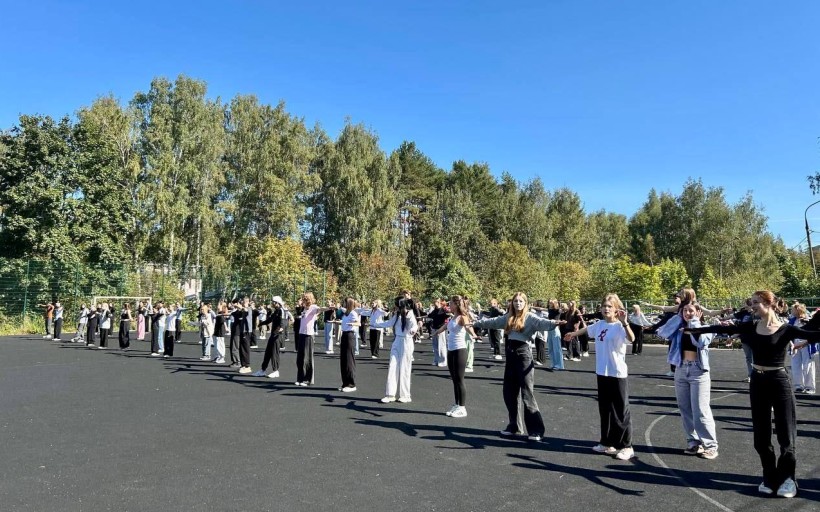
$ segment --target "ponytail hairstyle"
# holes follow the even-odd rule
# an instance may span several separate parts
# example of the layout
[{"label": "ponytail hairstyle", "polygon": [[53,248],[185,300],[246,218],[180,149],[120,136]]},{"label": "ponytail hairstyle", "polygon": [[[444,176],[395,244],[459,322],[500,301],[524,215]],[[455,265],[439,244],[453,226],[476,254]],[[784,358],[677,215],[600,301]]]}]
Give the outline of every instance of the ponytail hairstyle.
[{"label": "ponytail hairstyle", "polygon": [[449,301],[455,305],[455,310],[450,312],[457,318],[460,317],[464,317],[464,325],[467,325],[470,321],[468,313],[468,307],[467,302],[462,296],[458,295],[452,295]]},{"label": "ponytail hairstyle", "polygon": [[[528,299],[525,293],[517,291],[509,302],[506,329],[509,332],[515,331],[522,332],[524,328],[526,319],[529,313],[529,306]],[[519,297],[524,299],[524,308],[520,311],[516,311],[512,301]]]}]

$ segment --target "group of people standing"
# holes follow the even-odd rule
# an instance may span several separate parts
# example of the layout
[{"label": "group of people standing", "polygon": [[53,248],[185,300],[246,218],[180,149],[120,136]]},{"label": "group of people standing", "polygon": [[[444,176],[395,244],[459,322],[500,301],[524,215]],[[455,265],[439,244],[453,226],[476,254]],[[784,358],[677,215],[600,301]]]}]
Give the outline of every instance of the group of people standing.
[{"label": "group of people standing", "polygon": [[[524,292],[518,292],[503,307],[493,298],[488,309],[477,313],[467,298],[457,295],[438,300],[425,312],[406,290],[396,297],[389,312],[378,299],[364,307],[352,297],[320,307],[312,293],[303,293],[292,314],[278,295],[267,305],[257,306],[246,297],[242,301],[219,302],[215,310],[203,303],[193,324],[199,327],[203,361],[225,364],[225,341],[228,337],[231,366],[246,374],[251,374],[250,349],[257,345],[257,332],[268,339],[260,369],[253,376],[279,378],[280,358],[291,323],[296,334],[296,387],[315,384],[314,359],[318,318],[324,319],[324,353],[332,355],[339,346],[340,392],[356,392],[356,353],[367,337],[372,358],[378,358],[386,329],[391,329],[395,337],[391,348],[383,403],[411,403],[411,380],[414,348],[423,325],[427,325],[433,345],[433,364],[447,367],[452,381],[454,402],[444,413],[453,419],[467,416],[467,388],[464,375],[472,369],[472,345],[488,333],[495,360],[505,359],[502,395],[509,418],[501,436],[526,435],[530,441],[540,441],[546,430],[535,396],[533,369],[548,352],[554,370],[563,370],[563,348],[567,348],[567,360],[578,360],[588,353],[590,341],[594,342],[600,437],[593,450],[625,461],[634,457],[626,352],[631,344],[633,354],[641,354],[641,333],[653,332],[669,341],[667,360],[674,372],[675,389],[686,445],[684,453],[710,460],[718,457],[718,441],[710,403],[711,377],[708,351],[715,335],[736,336],[750,355],[750,397],[755,446],[763,468],[763,480],[758,488],[761,493],[789,497],[796,495],[796,422],[795,391],[814,394],[814,356],[820,336],[820,313],[810,318],[804,305],[794,304],[789,319],[782,318],[773,293],[759,290],[748,300],[746,313],[703,309],[691,287],[677,293],[674,306],[644,305],[664,312],[659,322],[652,324],[636,305],[629,315],[617,294],[606,294],[595,313],[588,314],[570,301],[562,308],[558,301],[530,304]],[[135,319],[127,303],[120,312],[120,348],[128,348],[130,324],[136,320],[137,340],[151,334],[151,356],[172,357],[181,331],[182,308],[177,304],[137,304]],[[82,305],[75,339],[93,347],[98,335],[100,348],[106,348],[114,314],[105,302],[90,309]],[[55,335],[64,310],[58,302],[53,309]],[[772,414],[781,453],[776,457],[772,443]],[[707,316],[713,316],[712,324],[702,323]],[[523,425],[518,419],[523,404]],[[792,382],[792,371],[797,379],[797,388]]]}]

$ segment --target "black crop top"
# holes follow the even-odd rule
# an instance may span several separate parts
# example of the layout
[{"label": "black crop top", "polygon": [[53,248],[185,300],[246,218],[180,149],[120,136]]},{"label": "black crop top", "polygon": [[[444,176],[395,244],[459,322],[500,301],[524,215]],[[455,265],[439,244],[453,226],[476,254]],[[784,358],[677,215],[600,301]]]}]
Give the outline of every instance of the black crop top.
[{"label": "black crop top", "polygon": [[773,334],[761,334],[756,332],[757,322],[744,322],[736,325],[720,325],[703,327],[691,329],[684,329],[684,333],[700,334],[704,333],[739,334],[742,343],[749,345],[752,350],[754,364],[761,366],[778,367],[785,367],[786,353],[790,342],[796,339],[803,339],[814,342],[820,341],[820,331],[809,331],[784,323]]}]

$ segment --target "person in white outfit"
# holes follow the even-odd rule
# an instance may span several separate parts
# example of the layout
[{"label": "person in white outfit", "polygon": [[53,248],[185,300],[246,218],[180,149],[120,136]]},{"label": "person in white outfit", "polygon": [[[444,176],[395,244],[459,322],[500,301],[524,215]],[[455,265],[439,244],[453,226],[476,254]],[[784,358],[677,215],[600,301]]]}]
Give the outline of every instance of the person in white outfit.
[{"label": "person in white outfit", "polygon": [[408,403],[412,401],[410,392],[412,363],[414,344],[413,336],[418,330],[418,323],[414,314],[412,300],[400,296],[395,299],[395,306],[389,317],[379,322],[371,323],[371,327],[382,328],[392,328],[395,336],[391,350],[385,396],[380,400],[384,403],[397,401],[403,403]]},{"label": "person in white outfit", "polygon": [[[792,364],[792,376],[795,393],[816,394],[815,373],[815,363],[812,357],[816,352],[812,344],[805,340],[796,339],[793,344],[791,366]],[[792,308],[792,314],[794,319],[793,326],[802,327],[808,321],[809,317],[805,305],[799,303],[795,303]]]}]

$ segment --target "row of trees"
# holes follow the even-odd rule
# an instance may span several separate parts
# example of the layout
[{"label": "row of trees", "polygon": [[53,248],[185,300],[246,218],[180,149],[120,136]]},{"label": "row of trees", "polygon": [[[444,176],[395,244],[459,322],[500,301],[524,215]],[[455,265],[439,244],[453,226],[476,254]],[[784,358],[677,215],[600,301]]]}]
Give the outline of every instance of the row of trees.
[{"label": "row of trees", "polygon": [[70,263],[121,263],[136,269],[145,262],[165,263],[174,268],[228,275],[237,269],[294,280],[305,271],[331,273],[329,291],[367,296],[387,296],[400,287],[410,287],[429,297],[458,291],[473,296],[503,296],[522,288],[535,297],[592,298],[613,289],[628,297],[660,298],[684,284],[694,284],[702,295],[715,297],[744,296],[756,288],[781,289],[792,296],[815,293],[816,283],[805,263],[766,230],[766,216],[750,195],[729,205],[721,188],[707,188],[699,181],[689,181],[678,195],[650,190],[645,203],[631,218],[604,211],[585,213],[580,196],[568,188],[549,190],[539,178],[520,184],[506,171],[497,178],[486,164],[457,161],[447,170],[439,168],[411,141],[385,154],[374,131],[349,121],[335,139],[318,126],[307,127],[304,120],[287,112],[284,104],[266,105],[253,96],[238,95],[227,103],[208,97],[206,83],[180,75],[174,82],[159,77],[125,104],[112,97],[102,97],[73,116],[55,120],[47,116],[21,115],[18,124],[0,135],[0,257],[38,257]]}]

